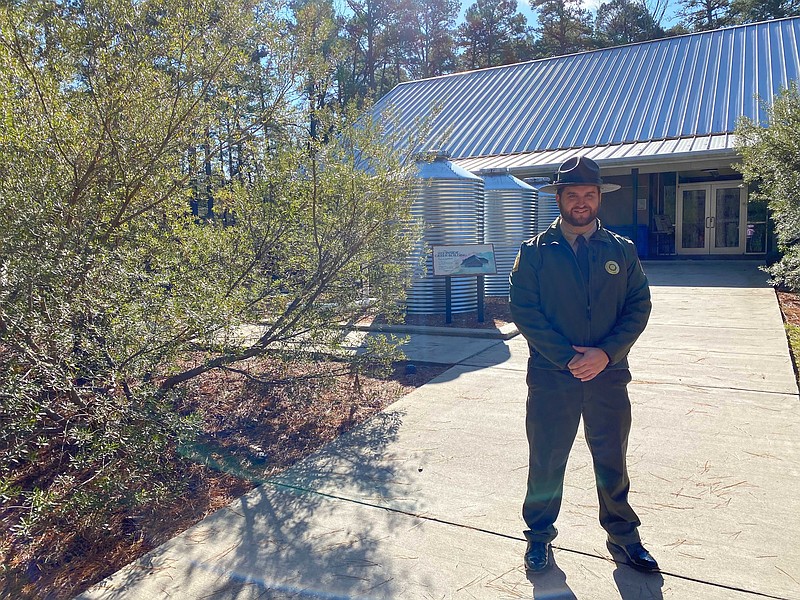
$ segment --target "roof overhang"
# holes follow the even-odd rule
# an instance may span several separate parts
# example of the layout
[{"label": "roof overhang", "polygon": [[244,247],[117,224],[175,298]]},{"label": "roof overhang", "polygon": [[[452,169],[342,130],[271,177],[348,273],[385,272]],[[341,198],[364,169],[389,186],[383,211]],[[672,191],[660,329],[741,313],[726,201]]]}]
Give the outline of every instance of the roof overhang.
[{"label": "roof overhang", "polygon": [[632,168],[638,168],[643,173],[676,170],[689,166],[693,169],[730,164],[740,158],[735,149],[735,135],[730,133],[703,136],[635,142],[589,147],[581,147],[505,155],[477,157],[454,160],[456,164],[474,173],[483,169],[502,168],[519,178],[537,176],[551,176],[565,159],[581,153],[596,161],[601,166],[604,175],[628,174]]}]

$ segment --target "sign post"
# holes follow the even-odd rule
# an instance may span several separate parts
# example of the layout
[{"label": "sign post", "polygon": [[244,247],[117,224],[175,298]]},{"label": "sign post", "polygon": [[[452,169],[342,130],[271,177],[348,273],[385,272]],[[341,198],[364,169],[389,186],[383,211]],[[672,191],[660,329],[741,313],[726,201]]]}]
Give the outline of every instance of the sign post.
[{"label": "sign post", "polygon": [[452,287],[451,276],[445,276],[445,322],[449,325],[452,321],[452,310],[451,293]]},{"label": "sign post", "polygon": [[433,258],[433,276],[445,276],[445,320],[448,324],[452,322],[452,287],[451,278],[457,276],[477,276],[477,296],[478,322],[484,322],[484,298],[485,292],[484,275],[497,273],[493,244],[454,245],[432,246]]},{"label": "sign post", "polygon": [[477,275],[477,319],[479,323],[484,323],[484,297],[485,293],[484,280],[484,275]]}]

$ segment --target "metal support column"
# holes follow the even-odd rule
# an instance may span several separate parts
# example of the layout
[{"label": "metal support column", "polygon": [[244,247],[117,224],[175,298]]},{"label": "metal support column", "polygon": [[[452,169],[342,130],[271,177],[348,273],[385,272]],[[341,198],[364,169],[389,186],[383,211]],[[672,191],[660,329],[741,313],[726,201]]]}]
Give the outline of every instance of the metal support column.
[{"label": "metal support column", "polygon": [[637,249],[637,253],[639,252],[638,243],[638,206],[639,184],[639,168],[632,168],[631,171],[633,203],[632,220],[632,240]]}]

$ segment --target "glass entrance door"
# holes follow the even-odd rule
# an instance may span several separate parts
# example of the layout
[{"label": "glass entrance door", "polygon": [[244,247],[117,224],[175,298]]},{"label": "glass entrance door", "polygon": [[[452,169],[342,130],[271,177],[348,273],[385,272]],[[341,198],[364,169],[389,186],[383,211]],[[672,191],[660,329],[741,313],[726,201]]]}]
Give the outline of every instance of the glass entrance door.
[{"label": "glass entrance door", "polygon": [[734,183],[680,185],[678,193],[676,250],[680,254],[743,254],[745,250],[745,212],[743,188]]},{"label": "glass entrance door", "polygon": [[678,253],[708,253],[707,218],[708,191],[705,187],[695,189],[682,189],[677,212],[678,234],[676,241],[676,248]]},{"label": "glass entrance door", "polygon": [[741,202],[743,189],[736,186],[714,186],[712,189],[714,194],[712,211],[712,228],[713,232],[711,253],[744,252],[743,244],[744,240],[743,231],[745,225],[743,219],[746,211]]}]

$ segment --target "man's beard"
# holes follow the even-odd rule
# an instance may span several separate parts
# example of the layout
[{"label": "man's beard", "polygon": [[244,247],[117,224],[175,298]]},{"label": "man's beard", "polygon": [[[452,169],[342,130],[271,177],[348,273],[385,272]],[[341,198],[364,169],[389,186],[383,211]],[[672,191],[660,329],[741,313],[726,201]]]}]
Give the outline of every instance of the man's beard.
[{"label": "man's beard", "polygon": [[584,214],[579,216],[575,216],[568,214],[559,206],[559,208],[562,219],[572,227],[583,227],[588,225],[597,219],[597,211],[590,209]]}]

